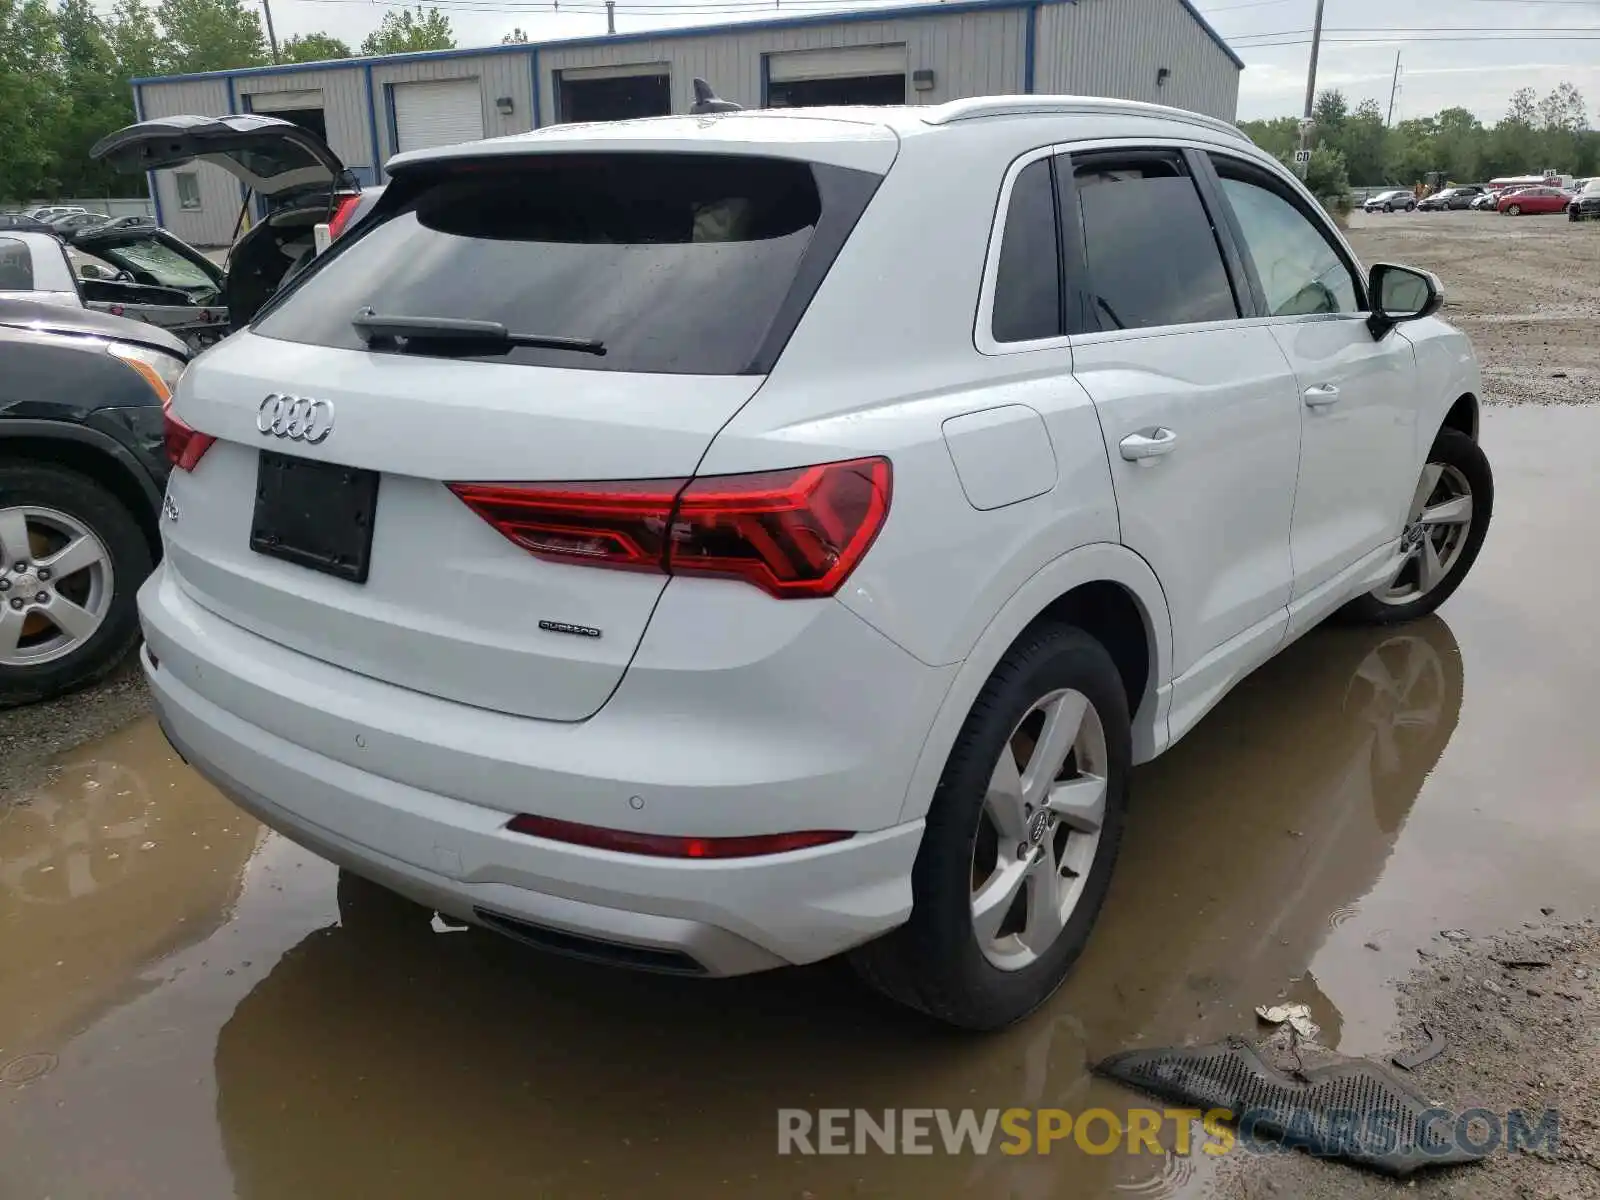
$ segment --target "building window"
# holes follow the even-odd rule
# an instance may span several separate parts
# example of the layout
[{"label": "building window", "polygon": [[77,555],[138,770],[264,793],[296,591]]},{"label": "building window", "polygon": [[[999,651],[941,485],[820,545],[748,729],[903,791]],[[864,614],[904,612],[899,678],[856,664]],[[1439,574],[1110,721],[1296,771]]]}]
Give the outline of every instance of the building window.
[{"label": "building window", "polygon": [[198,210],[202,207],[200,187],[197,172],[176,172],[175,177],[179,208],[186,210]]}]

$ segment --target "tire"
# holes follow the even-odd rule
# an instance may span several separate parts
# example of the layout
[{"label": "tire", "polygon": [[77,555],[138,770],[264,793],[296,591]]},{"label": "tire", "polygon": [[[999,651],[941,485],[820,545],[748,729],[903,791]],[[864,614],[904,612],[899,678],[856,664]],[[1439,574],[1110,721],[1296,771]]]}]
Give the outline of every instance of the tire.
[{"label": "tire", "polygon": [[[1132,756],[1128,700],[1116,665],[1101,643],[1076,627],[1054,624],[1029,629],[1006,653],[976,699],[954,745],[934,795],[913,873],[913,911],[906,925],[852,953],[852,965],[869,984],[891,998],[952,1025],[973,1030],[994,1030],[1020,1020],[1045,1002],[1062,983],[1085,946],[1108,887],[1124,827]],[[1023,755],[1022,779],[1030,775],[1032,743],[1058,712],[1065,730],[1079,701],[1087,702],[1071,755],[1090,785],[1103,777],[1103,810],[1097,834],[1070,832],[1067,824],[1053,825],[1041,805],[1023,820],[1023,843],[1011,842],[989,818],[1004,753],[1014,762]],[[1013,889],[1028,929],[1004,934],[1019,916],[1016,903],[992,904],[997,936],[979,940],[973,908],[985,889],[1002,881],[1002,853],[1023,882]],[[1051,913],[1051,905],[1033,906],[1040,895],[1058,896],[1053,941],[1038,940],[1036,950],[1022,944],[1035,912]],[[1058,801],[1069,793],[1053,770],[1044,779]],[[1030,848],[1037,867],[1022,866],[1022,850]],[[1057,863],[1069,861],[1074,870],[1049,873]]]},{"label": "tire", "polygon": [[1506,210],[1506,214],[1514,217],[1520,215],[1522,211],[1519,205],[1514,204],[1509,206]]},{"label": "tire", "polygon": [[1413,203],[1408,203],[1405,207],[1405,211],[1409,213],[1415,211],[1417,207],[1417,205]]},{"label": "tire", "polygon": [[[0,459],[0,540],[5,561],[0,569],[0,649],[0,709],[57,696],[83,688],[108,674],[129,655],[139,638],[135,593],[153,568],[151,549],[134,515],[109,490],[85,474],[52,464]],[[18,514],[24,514],[21,530],[29,541],[30,571],[38,568],[31,555],[47,556],[76,537],[88,534],[99,562],[43,583],[30,573],[15,572],[19,552],[5,540],[8,528],[17,541]],[[26,615],[20,639],[8,636],[5,624],[16,616],[10,602],[38,586],[52,603],[69,600],[98,620],[86,636],[71,635],[36,609]]]},{"label": "tire", "polygon": [[[1419,483],[1405,536],[1414,536],[1418,529],[1434,546],[1444,545],[1444,555],[1435,550],[1433,560],[1444,569],[1434,583],[1424,588],[1420,553],[1409,558],[1394,582],[1354,600],[1340,612],[1345,619],[1366,624],[1397,624],[1432,614],[1460,585],[1478,556],[1492,518],[1494,487],[1491,468],[1480,447],[1466,434],[1446,428],[1437,435],[1424,468],[1424,477],[1437,470],[1439,483],[1425,496]],[[1426,507],[1439,512],[1446,491],[1459,492],[1464,485],[1470,504],[1470,520],[1463,535],[1455,535],[1455,522],[1442,526],[1416,523],[1418,511]]]},{"label": "tire", "polygon": [[1392,204],[1386,203],[1384,206],[1384,212],[1392,214],[1394,210]]}]

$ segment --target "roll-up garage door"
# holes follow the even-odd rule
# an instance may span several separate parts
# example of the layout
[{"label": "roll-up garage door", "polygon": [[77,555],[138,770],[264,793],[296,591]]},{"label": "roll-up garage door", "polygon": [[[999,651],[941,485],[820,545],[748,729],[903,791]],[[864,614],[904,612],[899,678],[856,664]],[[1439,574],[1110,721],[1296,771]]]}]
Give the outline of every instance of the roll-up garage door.
[{"label": "roll-up garage door", "polygon": [[904,74],[907,68],[907,48],[902,44],[769,54],[768,59],[768,77],[770,82],[851,78]]},{"label": "roll-up garage door", "polygon": [[485,137],[480,85],[477,78],[465,79],[400,83],[391,85],[397,148],[401,152],[462,143]]},{"label": "roll-up garage door", "polygon": [[846,104],[906,104],[907,53],[905,45],[888,45],[768,54],[767,58],[768,80],[766,103],[772,108]]},{"label": "roll-up garage door", "polygon": [[325,107],[322,89],[302,89],[300,90],[254,93],[246,94],[245,100],[248,110],[254,113],[273,114],[284,111],[319,109]]}]

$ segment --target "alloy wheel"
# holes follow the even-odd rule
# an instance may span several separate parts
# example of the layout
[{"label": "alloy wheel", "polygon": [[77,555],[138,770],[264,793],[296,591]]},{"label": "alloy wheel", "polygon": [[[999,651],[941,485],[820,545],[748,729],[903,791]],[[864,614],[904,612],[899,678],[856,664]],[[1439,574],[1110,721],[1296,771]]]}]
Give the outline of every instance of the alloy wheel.
[{"label": "alloy wheel", "polygon": [[111,607],[115,583],[110,554],[102,540],[78,520],[56,509],[25,506],[0,509],[0,667],[30,667],[58,660],[81,648],[102,626]]},{"label": "alloy wheel", "polygon": [[1473,517],[1473,496],[1467,477],[1455,466],[1434,462],[1426,464],[1415,492],[1401,539],[1401,559],[1396,573],[1389,584],[1376,590],[1371,594],[1384,604],[1407,605],[1426,595],[1447,578],[1467,544]]},{"label": "alloy wheel", "polygon": [[1015,725],[994,766],[980,812],[973,850],[971,874],[971,918],[979,948],[989,963],[1005,971],[1020,970],[1039,960],[1055,944],[1082,896],[1100,842],[1105,813],[1109,763],[1104,725],[1096,708],[1082,692],[1063,688],[1038,699]]}]

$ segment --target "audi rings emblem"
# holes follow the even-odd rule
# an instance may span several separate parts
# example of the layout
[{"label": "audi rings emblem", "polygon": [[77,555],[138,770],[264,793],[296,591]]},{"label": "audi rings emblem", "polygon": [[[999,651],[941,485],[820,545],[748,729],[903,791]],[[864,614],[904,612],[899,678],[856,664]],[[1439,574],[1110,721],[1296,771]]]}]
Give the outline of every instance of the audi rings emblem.
[{"label": "audi rings emblem", "polygon": [[335,414],[333,403],[325,400],[275,393],[267,395],[259,404],[256,425],[262,434],[315,445],[325,440],[332,432]]}]

